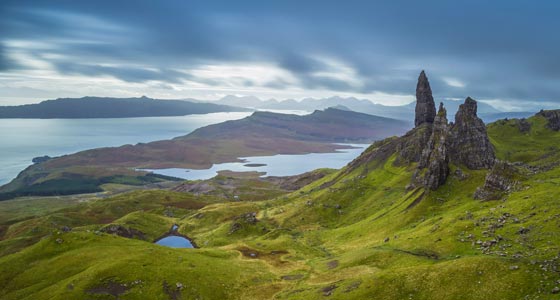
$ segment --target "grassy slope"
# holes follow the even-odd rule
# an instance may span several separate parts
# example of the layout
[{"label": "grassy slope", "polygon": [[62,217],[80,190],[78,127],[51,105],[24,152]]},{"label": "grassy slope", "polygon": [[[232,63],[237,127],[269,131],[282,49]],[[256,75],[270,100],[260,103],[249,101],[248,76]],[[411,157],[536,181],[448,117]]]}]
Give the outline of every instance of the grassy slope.
[{"label": "grassy slope", "polygon": [[[5,299],[115,299],[111,295],[89,294],[85,291],[114,282],[130,284],[142,279],[118,299],[172,299],[162,283],[189,283],[181,292],[182,299],[269,299],[321,299],[327,296],[338,299],[558,299],[551,292],[560,278],[558,271],[560,211],[560,168],[551,165],[557,152],[553,147],[560,139],[559,133],[544,129],[544,121],[537,117],[529,120],[533,126],[527,135],[508,122],[490,124],[489,134],[500,158],[509,158],[549,168],[523,178],[522,188],[498,201],[481,202],[473,199],[472,194],[484,181],[485,171],[466,171],[468,179],[451,176],[443,187],[416,202],[422,190],[405,190],[415,166],[395,167],[392,163],[394,156],[376,168],[379,162],[370,162],[341,177],[335,172],[298,191],[271,201],[225,202],[211,196],[194,196],[165,192],[138,192],[65,209],[26,222],[50,222],[56,218],[70,222],[81,220],[70,233],[54,233],[40,242],[20,252],[0,258],[0,298]],[[180,231],[192,237],[203,248],[195,250],[176,250],[164,248],[142,241],[95,233],[102,223],[119,223],[143,231],[151,238],[166,231],[171,223],[181,224]],[[7,230],[12,233],[3,243],[31,233],[16,228],[28,228],[17,222]],[[256,211],[259,221],[253,225],[241,216]],[[337,177],[335,184],[325,189],[321,185]],[[497,242],[486,248],[479,244],[493,240]],[[234,222],[241,224],[237,230],[232,230]],[[54,230],[49,228],[38,237]],[[526,138],[532,143],[522,144]]]}]

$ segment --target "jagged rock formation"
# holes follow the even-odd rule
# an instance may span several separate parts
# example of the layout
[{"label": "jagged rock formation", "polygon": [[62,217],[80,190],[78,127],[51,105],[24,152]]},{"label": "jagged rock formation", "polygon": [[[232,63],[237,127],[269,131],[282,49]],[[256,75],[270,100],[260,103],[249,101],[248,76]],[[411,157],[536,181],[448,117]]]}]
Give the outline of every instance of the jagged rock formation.
[{"label": "jagged rock formation", "polygon": [[495,156],[493,147],[489,140],[484,122],[477,116],[477,102],[468,96],[464,104],[460,105],[459,109],[455,117],[455,123],[451,126],[449,144],[451,161],[458,165],[464,165],[471,169],[481,169],[490,168],[494,165]]},{"label": "jagged rock formation", "polygon": [[[490,169],[494,165],[495,157],[494,149],[489,140],[484,122],[477,115],[477,102],[469,97],[465,101],[460,107],[455,117],[455,123],[448,123],[446,108],[441,103],[437,115],[430,113],[434,105],[428,81],[423,70],[419,78],[417,93],[417,105],[416,126],[402,137],[386,139],[375,143],[350,164],[346,170],[346,174],[368,162],[374,162],[378,165],[384,162],[395,153],[396,155],[393,164],[397,166],[406,166],[411,163],[419,163],[406,190],[422,187],[434,190],[445,183],[450,174],[450,164],[469,169]],[[459,169],[455,173],[456,177],[463,180],[469,176]],[[325,183],[322,187],[332,185],[334,180]]]},{"label": "jagged rock formation", "polygon": [[419,76],[416,91],[416,99],[417,99],[415,111],[415,126],[417,127],[425,123],[433,124],[436,114],[435,104],[433,98],[431,88],[427,77],[424,71],[422,71]]},{"label": "jagged rock formation", "polygon": [[444,184],[449,174],[449,159],[447,147],[448,131],[448,125],[446,109],[443,107],[443,103],[440,103],[438,113],[434,120],[433,128],[431,136],[427,144],[422,153],[422,156],[418,166],[419,169],[427,168],[425,175],[424,173],[423,183],[425,187],[434,190],[443,184]]},{"label": "jagged rock formation", "polygon": [[469,97],[465,101],[460,107],[455,117],[455,123],[448,124],[446,109],[441,104],[436,116],[434,102],[428,80],[423,70],[418,79],[416,95],[417,95],[415,127],[399,140],[396,145],[397,157],[394,164],[401,165],[413,162],[418,162],[417,169],[412,179],[411,188],[421,185],[433,191],[446,182],[450,169],[449,164],[452,163],[458,166],[464,166],[470,169],[477,169],[492,168],[495,158],[494,150],[489,140],[484,122],[477,115],[477,102]]},{"label": "jagged rock formation", "polygon": [[473,198],[480,200],[497,200],[501,198],[503,194],[515,190],[519,183],[519,181],[515,179],[518,173],[515,167],[511,164],[501,161],[496,161],[491,171],[487,174],[484,185],[476,190]]},{"label": "jagged rock formation", "polygon": [[546,118],[548,121],[547,127],[552,130],[556,131],[560,131],[560,110],[542,110],[536,115]]}]

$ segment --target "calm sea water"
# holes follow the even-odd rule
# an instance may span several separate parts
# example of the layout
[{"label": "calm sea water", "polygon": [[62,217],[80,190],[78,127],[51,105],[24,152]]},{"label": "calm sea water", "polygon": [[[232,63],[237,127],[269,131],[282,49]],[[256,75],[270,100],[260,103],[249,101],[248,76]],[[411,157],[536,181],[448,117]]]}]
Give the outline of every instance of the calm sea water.
[{"label": "calm sea water", "polygon": [[[174,168],[162,169],[153,169],[145,170],[160,174],[191,180],[202,180],[211,178],[217,175],[218,171],[226,170],[240,172],[252,171],[265,172],[265,176],[290,176],[300,174],[320,168],[332,168],[337,169],[341,168],[358,156],[369,145],[363,144],[345,144],[355,147],[354,149],[342,149],[335,153],[313,153],[298,155],[279,155],[269,156],[247,157],[241,158],[246,162],[238,163],[226,163],[214,164],[211,168],[199,170],[193,169]],[[256,167],[246,166],[251,164],[260,165]]]},{"label": "calm sea water", "polygon": [[[4,184],[16,177],[18,173],[31,164],[32,158],[45,155],[53,157],[94,148],[119,146],[129,144],[143,143],[185,135],[201,127],[229,120],[241,119],[252,113],[246,112],[238,113],[217,113],[176,117],[121,118],[109,119],[0,119],[0,185]],[[243,158],[247,162],[216,164],[206,170],[172,169],[152,170],[157,173],[193,180],[212,178],[219,170],[246,171],[254,171],[265,172],[267,176],[286,176],[299,174],[319,168],[341,168],[361,153],[366,145],[355,145],[357,149],[347,149],[334,153],[314,153],[302,155],[281,155]],[[310,112],[298,111],[277,111],[282,113],[305,114]],[[263,166],[253,167],[244,166],[248,164],[264,164]]]},{"label": "calm sea water", "polygon": [[113,119],[0,119],[0,185],[7,183],[31,163],[32,158],[45,155],[58,156],[98,147],[120,146],[126,144],[133,144],[171,138],[187,134],[200,127],[229,120],[240,119],[252,114],[247,112],[235,113],[217,113],[176,117],[119,118]]}]

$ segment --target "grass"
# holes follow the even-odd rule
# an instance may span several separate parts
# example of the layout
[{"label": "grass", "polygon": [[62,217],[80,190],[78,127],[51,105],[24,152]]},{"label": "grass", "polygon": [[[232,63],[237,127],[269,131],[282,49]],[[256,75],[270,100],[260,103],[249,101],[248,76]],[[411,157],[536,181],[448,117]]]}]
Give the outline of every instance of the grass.
[{"label": "grass", "polygon": [[[556,165],[558,133],[547,130],[539,116],[528,120],[532,125],[529,133],[520,132],[513,120],[489,124],[488,131],[499,158],[515,160],[538,167],[518,178],[521,182],[520,188],[495,201],[474,201],[473,194],[484,182],[487,170],[463,170],[466,178],[451,175],[445,184],[436,191],[406,190],[416,166],[395,163],[395,154],[386,160],[365,162],[357,168],[331,173],[295,192],[275,194],[274,186],[247,178],[234,181],[235,193],[250,195],[255,190],[264,191],[261,198],[240,197],[243,201],[233,201],[218,194],[198,195],[165,191],[135,191],[108,198],[83,201],[67,199],[49,208],[47,200],[35,199],[37,206],[31,213],[23,200],[0,202],[0,216],[7,218],[0,243],[0,299],[179,299],[218,299],[392,299],[559,299],[552,292],[560,279],[560,233],[560,167]],[[171,224],[180,224],[179,232],[193,239],[201,249],[172,249],[154,245],[152,241],[169,230]],[[108,224],[117,224],[144,232],[146,240],[130,239],[98,232]],[[256,213],[257,223],[246,217],[250,213]],[[73,227],[71,232],[62,232],[61,225]],[[324,184],[336,179],[333,185]],[[527,138],[531,143],[521,144]]]}]

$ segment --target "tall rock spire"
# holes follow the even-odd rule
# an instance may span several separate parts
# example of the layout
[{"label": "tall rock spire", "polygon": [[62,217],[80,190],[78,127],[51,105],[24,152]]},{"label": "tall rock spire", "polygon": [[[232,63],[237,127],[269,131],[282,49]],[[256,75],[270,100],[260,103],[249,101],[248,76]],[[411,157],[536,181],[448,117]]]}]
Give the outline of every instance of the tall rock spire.
[{"label": "tall rock spire", "polygon": [[422,71],[419,76],[416,91],[416,96],[415,121],[415,126],[417,127],[424,123],[433,123],[436,115],[436,110],[435,105],[430,86],[428,79],[424,71]]}]

